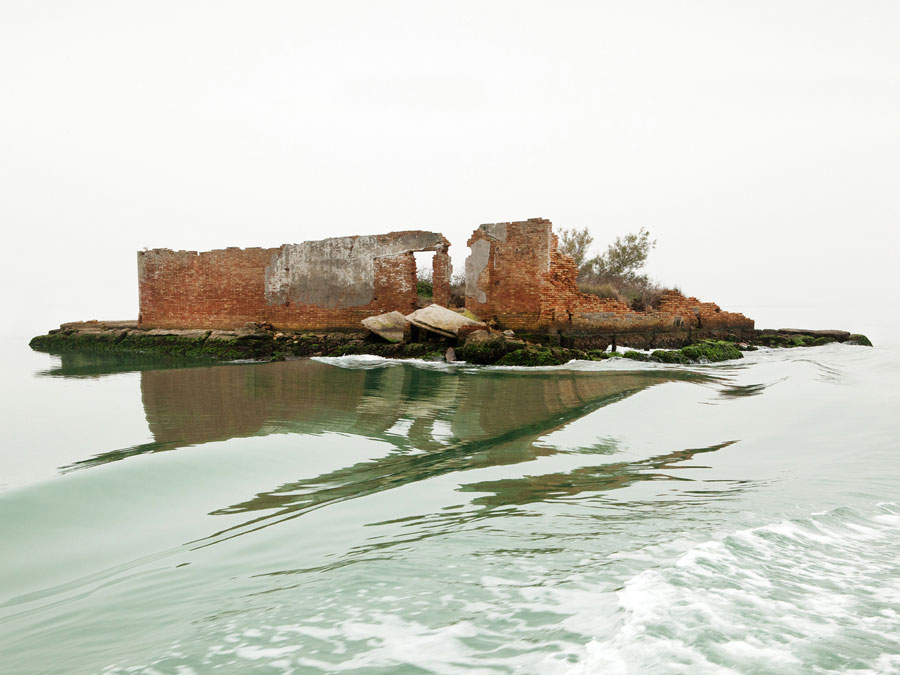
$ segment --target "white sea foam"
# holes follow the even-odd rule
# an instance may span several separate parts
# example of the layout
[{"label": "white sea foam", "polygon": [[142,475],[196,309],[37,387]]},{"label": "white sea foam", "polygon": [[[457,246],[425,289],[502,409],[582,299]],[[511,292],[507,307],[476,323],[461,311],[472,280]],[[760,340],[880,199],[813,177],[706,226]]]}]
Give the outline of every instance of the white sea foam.
[{"label": "white sea foam", "polygon": [[590,641],[580,662],[570,673],[739,673],[752,672],[778,673],[815,672],[897,673],[900,665],[900,615],[895,611],[900,594],[900,508],[884,504],[868,514],[846,507],[805,519],[771,524],[763,527],[735,532],[721,540],[699,543],[671,565],[647,570],[629,580],[618,594],[620,622],[612,636]]},{"label": "white sea foam", "polygon": [[312,357],[312,360],[342,368],[361,369],[381,368],[399,365],[407,365],[434,370],[446,370],[465,365],[465,362],[450,363],[443,361],[432,361],[420,359],[395,359],[372,355],[363,354],[359,355],[349,355],[337,357]]}]

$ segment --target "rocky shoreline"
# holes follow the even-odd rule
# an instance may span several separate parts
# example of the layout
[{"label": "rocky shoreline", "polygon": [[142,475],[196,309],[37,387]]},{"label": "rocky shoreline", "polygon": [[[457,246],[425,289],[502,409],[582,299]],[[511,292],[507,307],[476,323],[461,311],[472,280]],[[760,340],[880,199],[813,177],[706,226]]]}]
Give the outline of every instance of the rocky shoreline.
[{"label": "rocky shoreline", "polygon": [[[866,336],[845,331],[789,329],[742,331],[739,335],[726,332],[687,334],[669,348],[650,352],[616,348],[616,336],[612,336],[612,350],[608,351],[603,339],[593,348],[575,348],[572,341],[558,335],[518,336],[511,331],[480,330],[455,338],[424,332],[416,341],[388,342],[370,332],[279,332],[266,324],[248,324],[235,331],[209,330],[145,329],[133,321],[88,321],[63,324],[47,334],[34,337],[29,344],[33,350],[51,353],[77,352],[151,354],[224,362],[240,360],[275,361],[316,356],[374,355],[390,358],[414,358],[432,360],[457,360],[486,365],[547,366],[565,363],[573,359],[598,360],[621,358],[668,363],[702,363],[741,358],[742,352],[764,347],[791,348],[816,346],[833,342],[871,346]],[[645,335],[617,336],[620,343],[640,348],[659,341]]]}]

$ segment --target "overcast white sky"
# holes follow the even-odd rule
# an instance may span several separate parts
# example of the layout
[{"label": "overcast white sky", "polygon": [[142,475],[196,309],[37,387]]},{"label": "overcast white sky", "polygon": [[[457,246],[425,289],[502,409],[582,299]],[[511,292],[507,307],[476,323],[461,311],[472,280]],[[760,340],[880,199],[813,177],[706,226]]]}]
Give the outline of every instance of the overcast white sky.
[{"label": "overcast white sky", "polygon": [[0,0],[0,206],[4,332],[41,333],[65,320],[132,318],[137,314],[136,250],[147,246],[207,250],[228,246],[272,246],[322,237],[418,228],[442,232],[451,239],[454,266],[462,267],[468,235],[480,223],[546,216],[558,227],[590,227],[600,245],[644,225],[658,241],[647,271],[663,282],[757,319],[757,326],[839,327],[882,335],[897,326],[900,205],[900,1],[653,2],[148,2],[32,2]]}]

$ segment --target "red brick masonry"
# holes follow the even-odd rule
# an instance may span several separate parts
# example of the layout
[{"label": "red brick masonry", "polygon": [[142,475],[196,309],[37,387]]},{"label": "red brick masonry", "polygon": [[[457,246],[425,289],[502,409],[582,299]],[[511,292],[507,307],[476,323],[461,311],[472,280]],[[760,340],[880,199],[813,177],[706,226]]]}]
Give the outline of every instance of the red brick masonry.
[{"label": "red brick masonry", "polygon": [[[415,251],[436,251],[433,260],[434,302],[447,306],[450,295],[449,242],[437,232],[405,231],[381,235],[337,238],[271,248],[231,248],[203,252],[156,249],[138,253],[140,309],[139,325],[150,328],[181,328],[234,329],[248,322],[269,323],[282,330],[359,330],[363,317],[395,310],[406,314],[417,308]],[[753,328],[754,322],[741,314],[723,312],[718,306],[667,290],[657,310],[637,312],[617,300],[600,298],[577,291],[575,261],[558,251],[558,242],[549,220],[533,219],[527,221],[482,225],[468,241],[471,252],[466,263],[466,307],[482,319],[495,321],[498,327],[527,331],[629,333],[685,332],[693,329],[738,331]]]},{"label": "red brick masonry", "polygon": [[753,329],[754,322],[741,314],[722,311],[717,305],[682,295],[674,290],[666,291],[657,310],[637,312],[618,300],[601,298],[579,292],[576,281],[577,270],[573,259],[559,252],[557,236],[552,233],[552,224],[546,219],[531,219],[527,221],[483,225],[473,233],[468,243],[472,252],[467,268],[467,287],[466,308],[483,319],[493,318],[500,327],[525,330],[560,329],[577,329],[617,332]]},{"label": "red brick masonry", "polygon": [[[286,245],[276,248],[230,248],[205,252],[154,249],[138,253],[139,292],[140,302],[139,326],[151,328],[189,328],[234,329],[248,322],[265,322],[284,330],[360,330],[360,321],[365,317],[394,310],[408,314],[416,308],[416,265],[413,250],[436,250],[433,261],[434,298],[449,298],[449,242],[438,234],[413,231],[366,237],[354,237],[308,242],[308,254],[337,251],[344,257],[327,259],[311,276],[302,277],[303,270],[289,270],[291,248],[307,245]],[[321,303],[305,302],[290,298],[314,295],[322,289],[315,286],[327,287]],[[347,294],[343,294],[340,285],[345,278]]]}]

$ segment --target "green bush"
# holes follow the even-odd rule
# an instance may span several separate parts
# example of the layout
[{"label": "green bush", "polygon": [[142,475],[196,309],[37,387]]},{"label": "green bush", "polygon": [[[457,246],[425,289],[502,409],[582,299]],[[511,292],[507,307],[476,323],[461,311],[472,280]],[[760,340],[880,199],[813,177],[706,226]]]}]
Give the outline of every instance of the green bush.
[{"label": "green bush", "polygon": [[429,279],[430,280],[418,279],[416,285],[417,295],[422,297],[429,298],[433,297],[433,282]]},{"label": "green bush", "polygon": [[602,283],[590,283],[586,282],[578,284],[578,289],[583,293],[594,295],[601,298],[606,298],[618,300],[626,303],[626,299],[613,284],[608,282]]}]

